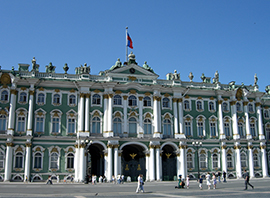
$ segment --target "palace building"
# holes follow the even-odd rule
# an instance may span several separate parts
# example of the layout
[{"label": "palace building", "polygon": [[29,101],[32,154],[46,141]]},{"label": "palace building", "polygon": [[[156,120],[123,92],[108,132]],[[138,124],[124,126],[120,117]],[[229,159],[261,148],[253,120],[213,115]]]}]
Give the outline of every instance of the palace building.
[{"label": "palace building", "polygon": [[75,74],[69,74],[67,64],[63,67],[64,73],[55,73],[55,67],[51,62],[42,73],[34,57],[31,64],[18,64],[18,71],[13,68],[9,70],[0,69],[0,181],[23,181],[27,178],[32,181],[39,181],[46,180],[48,176],[57,177],[61,179],[73,177],[77,182],[82,182],[87,175],[105,175],[108,181],[118,175],[130,176],[133,182],[140,173],[148,181],[174,180],[179,175],[195,178],[208,172],[227,172],[228,177],[241,178],[244,168],[248,170],[251,177],[268,177],[270,153],[269,147],[270,127],[270,86],[266,88],[266,92],[260,92],[257,85],[258,77],[254,76],[254,85],[238,85],[233,81],[228,84],[222,84],[219,80],[219,72],[215,73],[213,78],[202,75],[201,82],[194,82],[192,73],[188,74],[190,81],[181,81],[179,72],[175,71],[166,75],[166,79],[161,79],[146,62],[140,67],[136,62],[135,56],[132,52],[128,57],[128,62],[121,63],[119,58],[111,68],[96,75],[92,75],[87,64],[76,68]]}]

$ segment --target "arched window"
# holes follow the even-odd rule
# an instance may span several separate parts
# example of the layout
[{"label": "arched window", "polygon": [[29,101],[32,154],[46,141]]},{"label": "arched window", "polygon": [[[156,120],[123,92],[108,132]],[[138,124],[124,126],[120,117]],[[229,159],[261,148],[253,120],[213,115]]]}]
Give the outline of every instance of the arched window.
[{"label": "arched window", "polygon": [[120,118],[114,118],[113,123],[113,131],[115,136],[120,135],[118,134],[122,134],[122,123]]},{"label": "arched window", "polygon": [[8,101],[8,91],[5,90],[1,92],[1,101]]},{"label": "arched window", "polygon": [[145,119],[144,122],[144,134],[152,134],[152,123],[150,119]]},{"label": "arched window", "polygon": [[212,160],[213,166],[214,169],[219,167],[218,162],[219,161],[218,158],[218,154],[214,153],[212,156]]},{"label": "arched window", "polygon": [[237,112],[241,112],[242,110],[241,105],[238,101],[236,104],[236,108]]},{"label": "arched window", "polygon": [[259,158],[257,153],[253,153],[253,159],[254,167],[259,167],[260,166],[259,162]]},{"label": "arched window", "polygon": [[27,94],[25,92],[21,92],[19,96],[19,102],[22,103],[26,103],[27,99]]},{"label": "arched window", "polygon": [[26,130],[25,125],[26,127],[25,122],[26,122],[25,117],[24,115],[20,115],[19,117],[18,115],[17,122],[17,131],[20,132],[25,132],[25,128]]},{"label": "arched window", "polygon": [[37,99],[37,103],[40,104],[44,104],[45,102],[45,95],[43,93],[39,93]]},{"label": "arched window", "polygon": [[241,156],[241,167],[243,168],[247,167],[247,158],[245,153],[241,153],[240,158]]},{"label": "arched window", "polygon": [[72,117],[68,118],[68,127],[67,132],[70,133],[75,133],[76,131],[76,119],[74,118],[70,118]]},{"label": "arched window", "polygon": [[136,134],[137,132],[137,120],[133,117],[132,116],[129,120],[129,133],[132,134]]},{"label": "arched window", "polygon": [[200,154],[199,157],[200,168],[207,168],[207,159],[206,154]]},{"label": "arched window", "polygon": [[92,133],[99,134],[100,132],[100,122],[101,122],[99,117],[94,117],[92,120]]},{"label": "arched window", "polygon": [[227,102],[223,102],[222,105],[223,110],[224,112],[228,112],[229,111],[228,104]]},{"label": "arched window", "polygon": [[131,106],[137,106],[137,98],[133,95],[132,95],[128,97],[128,105]]},{"label": "arched window", "polygon": [[54,94],[53,99],[53,104],[59,105],[60,103],[60,95],[58,94]]},{"label": "arched window", "polygon": [[122,97],[119,95],[115,95],[114,98],[114,105],[122,105]]},{"label": "arched window", "polygon": [[239,122],[238,122],[238,130],[240,137],[241,138],[245,138],[244,130],[243,123]]},{"label": "arched window", "polygon": [[233,168],[233,163],[232,154],[227,154],[227,168]]},{"label": "arched window", "polygon": [[270,118],[269,113],[269,109],[264,109],[264,117],[265,119],[269,119]]},{"label": "arched window", "polygon": [[15,168],[23,168],[23,154],[21,152],[17,152],[15,156]]},{"label": "arched window", "polygon": [[73,95],[69,95],[69,105],[76,105],[76,96],[72,94]]},{"label": "arched window", "polygon": [[5,165],[4,161],[5,163],[4,159],[5,155],[4,152],[0,151],[0,169],[3,169],[4,167],[4,163]]},{"label": "arched window", "polygon": [[67,167],[65,168],[70,169],[74,169],[74,154],[73,153],[69,153],[67,156]]},{"label": "arched window", "polygon": [[34,168],[37,169],[41,169],[42,167],[42,157],[41,153],[37,152],[39,153],[35,153],[34,158]]},{"label": "arched window", "polygon": [[2,132],[2,133],[6,131],[6,115],[2,115],[4,114],[0,115],[0,132]]},{"label": "arched window", "polygon": [[59,155],[58,154],[54,152],[54,153],[51,154],[50,159],[50,169],[58,169],[58,161]]},{"label": "arched window", "polygon": [[198,111],[202,111],[203,110],[202,101],[197,101],[196,103],[196,107]]},{"label": "arched window", "polygon": [[167,134],[168,136],[172,135],[171,132],[171,121],[169,119],[165,119],[164,122],[164,131],[163,129],[164,133],[165,137]]},{"label": "arched window", "polygon": [[254,111],[253,104],[249,103],[248,105],[248,109],[250,113],[253,113]]},{"label": "arched window", "polygon": [[190,110],[190,102],[187,100],[185,100],[184,103],[184,110]]},{"label": "arched window", "polygon": [[94,94],[93,97],[92,104],[95,105],[100,105],[101,103],[101,98],[99,94]]},{"label": "arched window", "polygon": [[143,98],[143,106],[146,107],[151,107],[151,98],[147,96]]},{"label": "arched window", "polygon": [[210,101],[209,104],[209,111],[215,111],[214,102]]},{"label": "arched window", "polygon": [[170,108],[170,102],[169,98],[165,97],[164,99],[163,97],[162,103],[164,108]]},{"label": "arched window", "polygon": [[193,158],[192,154],[188,153],[190,154],[187,154],[187,167],[188,169],[192,169],[193,167]]}]

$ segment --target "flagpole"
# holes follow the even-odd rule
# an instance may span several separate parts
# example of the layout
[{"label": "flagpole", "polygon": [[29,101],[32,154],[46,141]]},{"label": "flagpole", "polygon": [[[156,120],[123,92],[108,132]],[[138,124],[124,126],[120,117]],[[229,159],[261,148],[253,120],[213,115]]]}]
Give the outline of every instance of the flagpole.
[{"label": "flagpole", "polygon": [[126,62],[128,62],[128,44],[127,41],[128,43],[127,36],[128,26],[127,28],[126,26]]}]

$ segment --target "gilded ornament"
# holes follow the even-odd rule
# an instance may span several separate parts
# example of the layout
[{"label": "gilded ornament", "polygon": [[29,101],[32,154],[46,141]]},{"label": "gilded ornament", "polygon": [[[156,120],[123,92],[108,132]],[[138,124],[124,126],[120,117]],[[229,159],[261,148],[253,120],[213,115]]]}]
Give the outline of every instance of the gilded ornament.
[{"label": "gilded ornament", "polygon": [[115,94],[122,94],[122,91],[118,90],[117,91],[116,89]]},{"label": "gilded ornament", "polygon": [[96,89],[97,90],[92,91],[95,93],[98,93],[102,91]]},{"label": "gilded ornament", "polygon": [[167,158],[168,160],[172,154],[170,153],[165,153],[165,154]]},{"label": "gilded ornament", "polygon": [[133,160],[137,154],[133,153],[132,154],[128,154],[132,157]]},{"label": "gilded ornament", "polygon": [[125,170],[129,170],[128,165],[127,163],[125,169]]},{"label": "gilded ornament", "polygon": [[124,95],[123,98],[125,100],[127,100],[128,96]]},{"label": "gilded ornament", "polygon": [[1,76],[0,80],[1,84],[5,85],[10,84],[11,84],[11,79],[8,73],[3,73]]},{"label": "gilded ornament", "polygon": [[141,170],[140,164],[138,164],[138,166],[137,170]]},{"label": "gilded ornament", "polygon": [[136,94],[136,90],[130,90],[130,94]]},{"label": "gilded ornament", "polygon": [[138,97],[140,102],[141,101],[143,100],[143,97],[142,96]]}]

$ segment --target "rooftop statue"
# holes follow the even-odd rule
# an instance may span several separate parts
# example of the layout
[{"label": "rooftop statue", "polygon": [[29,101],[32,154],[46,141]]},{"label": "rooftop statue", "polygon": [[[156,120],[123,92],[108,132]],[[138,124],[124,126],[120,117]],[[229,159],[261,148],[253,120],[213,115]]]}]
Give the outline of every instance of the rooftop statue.
[{"label": "rooftop statue", "polygon": [[55,69],[56,67],[52,65],[52,62],[50,62],[49,65],[46,66],[46,73],[55,73]]},{"label": "rooftop statue", "polygon": [[168,73],[166,76],[168,81],[169,80],[180,80],[180,73],[177,73],[177,71],[175,69],[173,75],[172,73]]},{"label": "rooftop statue", "polygon": [[231,81],[229,84],[229,88],[230,90],[234,90],[235,88],[235,81]]},{"label": "rooftop statue", "polygon": [[122,67],[122,62],[121,64],[120,58],[118,58],[115,64],[115,65],[112,66],[109,70],[111,71],[118,68]]},{"label": "rooftop statue", "polygon": [[254,86],[257,86],[258,78],[256,73],[255,72],[254,79]]},{"label": "rooftop statue", "polygon": [[32,62],[32,71],[39,71],[39,66],[40,65],[36,64],[36,60],[35,57],[33,57]]},{"label": "rooftop statue", "polygon": [[215,77],[213,79],[213,83],[215,84],[219,83],[219,74],[217,70],[215,73]]},{"label": "rooftop statue", "polygon": [[148,66],[146,61],[145,60],[143,67],[145,69],[153,73],[154,73],[153,69],[149,66]]},{"label": "rooftop statue", "polygon": [[66,62],[63,68],[65,72],[66,75],[67,73],[67,72],[69,69],[68,64]]},{"label": "rooftop statue", "polygon": [[188,78],[189,76],[190,82],[192,82],[194,77],[192,72],[190,72]]},{"label": "rooftop statue", "polygon": [[128,56],[129,60],[128,59],[128,64],[132,64],[132,63],[137,65],[136,61],[135,56],[132,51]]},{"label": "rooftop statue", "polygon": [[86,62],[83,67],[82,64],[80,67],[76,67],[75,69],[75,73],[78,74],[90,74],[90,67],[89,65],[88,67]]}]

